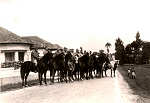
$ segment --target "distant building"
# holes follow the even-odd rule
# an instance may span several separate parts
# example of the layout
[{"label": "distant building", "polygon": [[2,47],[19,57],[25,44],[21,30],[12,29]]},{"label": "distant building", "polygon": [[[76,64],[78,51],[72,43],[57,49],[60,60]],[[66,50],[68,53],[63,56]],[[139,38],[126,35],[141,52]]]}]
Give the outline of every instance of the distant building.
[{"label": "distant building", "polygon": [[31,55],[30,48],[31,44],[26,42],[25,40],[21,39],[22,38],[17,35],[5,29],[0,27],[0,68],[3,67],[9,67],[14,66],[14,63],[20,61],[26,61],[31,60]]},{"label": "distant building", "polygon": [[19,62],[20,61],[31,61],[31,53],[33,49],[37,48],[40,56],[43,56],[46,52],[45,48],[51,50],[56,50],[61,48],[62,47],[57,44],[53,44],[42,39],[36,36],[31,36],[21,37],[1,27],[0,28],[0,68],[3,67],[14,67],[14,64]]}]

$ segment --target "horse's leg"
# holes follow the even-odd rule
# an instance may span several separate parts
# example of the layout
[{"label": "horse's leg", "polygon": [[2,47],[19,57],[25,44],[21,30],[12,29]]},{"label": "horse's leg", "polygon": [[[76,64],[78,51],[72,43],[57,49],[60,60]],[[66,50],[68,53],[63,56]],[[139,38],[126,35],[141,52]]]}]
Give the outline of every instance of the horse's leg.
[{"label": "horse's leg", "polygon": [[27,86],[27,78],[29,74],[29,73],[30,72],[26,73],[25,78],[25,86]]},{"label": "horse's leg", "polygon": [[22,73],[21,76],[22,82],[22,86],[26,85],[24,83],[25,73]]},{"label": "horse's leg", "polygon": [[79,81],[80,76],[79,78],[80,73],[79,75],[79,70],[77,70],[76,73],[77,80]]},{"label": "horse's leg", "polygon": [[40,81],[41,81],[40,76],[40,72],[38,72],[39,83],[41,84]]},{"label": "horse's leg", "polygon": [[52,75],[52,83],[54,83],[54,79],[56,72],[55,68],[54,70],[53,68]]},{"label": "horse's leg", "polygon": [[84,76],[85,71],[83,70],[81,70],[81,79],[82,81],[85,77],[85,74]]},{"label": "horse's leg", "polygon": [[113,70],[114,72],[114,78],[115,76],[115,71],[117,70]]},{"label": "horse's leg", "polygon": [[52,69],[50,73],[51,80],[49,80],[53,83],[54,83],[54,79],[56,71],[55,69]]},{"label": "horse's leg", "polygon": [[112,78],[112,73],[113,71],[111,67],[111,69],[111,76]]},{"label": "horse's leg", "polygon": [[94,73],[94,77],[96,77],[96,65],[94,65],[94,70],[93,71]]},{"label": "horse's leg", "polygon": [[71,83],[73,80],[73,72],[74,71],[70,70],[70,75]]},{"label": "horse's leg", "polygon": [[76,71],[74,74],[74,71],[72,71],[71,77],[73,81],[76,80],[76,77],[74,79],[74,75],[75,77],[76,75]]},{"label": "horse's leg", "polygon": [[71,70],[71,76],[70,74],[71,80],[72,81],[74,81],[73,72],[73,70]]},{"label": "horse's leg", "polygon": [[81,75],[82,77],[81,69],[80,71],[80,81],[81,79]]},{"label": "horse's leg", "polygon": [[[26,85],[24,83],[24,76],[21,77],[22,81],[22,86]],[[25,74],[24,73],[24,75],[25,75]]]},{"label": "horse's leg", "polygon": [[104,77],[103,74],[104,71],[102,67],[101,76]]},{"label": "horse's leg", "polygon": [[50,82],[52,82],[52,69],[50,69]]},{"label": "horse's leg", "polygon": [[67,83],[68,82],[67,77],[69,78],[68,75],[68,70],[65,68],[63,71],[63,77],[65,82]]},{"label": "horse's leg", "polygon": [[44,73],[44,80],[45,84],[47,84],[46,77],[47,69]]},{"label": "horse's leg", "polygon": [[105,68],[105,75],[107,78],[107,72],[106,74],[107,70]]},{"label": "horse's leg", "polygon": [[93,79],[93,66],[90,70],[90,78]]},{"label": "horse's leg", "polygon": [[60,72],[60,82],[64,82],[62,81],[66,80],[66,73],[63,68]]},{"label": "horse's leg", "polygon": [[42,84],[42,74],[44,73],[39,73],[39,82],[41,86]]},{"label": "horse's leg", "polygon": [[100,68],[100,79],[102,76],[102,68]]},{"label": "horse's leg", "polygon": [[81,74],[80,76],[80,74],[81,70],[78,66],[78,73],[77,71],[78,75],[78,82],[80,79]]},{"label": "horse's leg", "polygon": [[72,81],[77,80],[76,74],[76,70],[72,71],[72,78],[74,80]]},{"label": "horse's leg", "polygon": [[98,66],[96,69],[96,77],[98,77]]},{"label": "horse's leg", "polygon": [[58,70],[57,72],[58,80],[58,84],[60,81],[60,70]]},{"label": "horse's leg", "polygon": [[68,70],[68,79],[70,83],[71,81],[70,74],[70,70]]},{"label": "horse's leg", "polygon": [[82,70],[81,75],[81,79],[82,81],[85,77],[85,72],[86,71]]},{"label": "horse's leg", "polygon": [[89,77],[89,68],[86,72],[86,78],[88,81]]}]

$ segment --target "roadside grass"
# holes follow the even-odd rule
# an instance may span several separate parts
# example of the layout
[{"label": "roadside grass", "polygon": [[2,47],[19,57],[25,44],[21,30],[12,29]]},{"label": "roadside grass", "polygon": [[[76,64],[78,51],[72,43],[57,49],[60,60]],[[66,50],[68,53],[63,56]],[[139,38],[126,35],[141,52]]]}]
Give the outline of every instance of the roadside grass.
[{"label": "roadside grass", "polygon": [[145,98],[150,98],[150,66],[142,65],[135,65],[136,77],[136,79],[130,79],[127,74],[127,71],[129,67],[128,65],[122,65],[124,66],[119,66],[118,70],[122,75],[125,81],[129,84],[130,88],[134,91],[134,94],[141,96]]}]

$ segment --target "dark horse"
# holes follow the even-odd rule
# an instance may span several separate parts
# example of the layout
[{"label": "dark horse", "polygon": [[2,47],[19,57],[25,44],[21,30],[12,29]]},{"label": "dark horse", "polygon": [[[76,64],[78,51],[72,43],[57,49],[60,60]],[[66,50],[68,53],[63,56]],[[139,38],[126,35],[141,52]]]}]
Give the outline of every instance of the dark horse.
[{"label": "dark horse", "polygon": [[103,64],[107,61],[109,62],[109,59],[108,61],[105,54],[104,53],[100,53],[98,56],[97,61],[97,73],[98,77],[103,77]]},{"label": "dark horse", "polygon": [[27,78],[30,72],[35,72],[36,74],[37,70],[37,66],[35,65],[36,64],[30,61],[27,61],[23,63],[22,62],[20,71],[22,82],[22,86],[27,86]]},{"label": "dark horse", "polygon": [[44,73],[44,80],[45,84],[47,84],[46,77],[47,70],[54,69],[49,67],[51,66],[49,65],[53,64],[53,57],[52,53],[49,52],[47,53],[40,59],[39,59],[37,64],[39,79],[40,85],[42,85],[42,83],[43,77],[42,79],[43,75]]},{"label": "dark horse", "polygon": [[[66,77],[65,78],[69,77],[68,78],[70,83],[72,79],[73,80],[74,80],[73,76],[73,72],[75,68],[75,60],[73,56],[70,52],[67,52],[66,56],[65,54],[65,75]],[[66,82],[67,82],[67,81],[66,80]]]},{"label": "dark horse", "polygon": [[93,54],[92,53],[89,57],[89,64],[88,62],[89,66],[88,71],[89,69],[88,73],[89,71],[89,79],[93,78],[91,79],[95,78],[94,77],[92,73],[95,69],[95,63],[94,58],[95,60],[95,55]]},{"label": "dark horse", "polygon": [[[58,82],[62,81],[60,82],[62,82],[65,76],[64,75],[65,70],[64,72],[65,66],[65,54],[63,53],[62,53],[55,55],[55,57],[53,58],[53,62],[54,70],[52,77],[52,81],[54,82],[54,78],[57,70],[58,76]],[[66,79],[66,78],[65,77],[65,79]]]},{"label": "dark horse", "polygon": [[88,65],[89,61],[89,54],[87,53],[85,54],[81,57],[78,59],[80,71],[80,80],[84,79],[84,78],[88,79],[88,75],[89,63]]}]

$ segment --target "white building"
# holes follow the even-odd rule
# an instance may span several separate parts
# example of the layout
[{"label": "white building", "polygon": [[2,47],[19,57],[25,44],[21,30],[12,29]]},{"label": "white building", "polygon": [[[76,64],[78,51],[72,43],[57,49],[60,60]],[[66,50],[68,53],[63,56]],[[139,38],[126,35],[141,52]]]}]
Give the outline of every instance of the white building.
[{"label": "white building", "polygon": [[5,29],[0,27],[0,68],[3,67],[12,67],[14,64],[15,63],[19,61],[30,61],[31,59],[31,55],[30,48],[31,44],[26,42],[25,40],[21,39],[22,38],[13,33]]},{"label": "white building", "polygon": [[14,67],[14,64],[17,63],[19,62],[17,61],[31,61],[31,53],[33,49],[37,48],[39,53],[39,57],[40,55],[41,57],[46,53],[45,48],[52,50],[57,50],[55,49],[62,48],[57,44],[53,44],[42,39],[36,36],[31,36],[21,37],[1,27],[0,28],[0,68],[10,67]]}]

